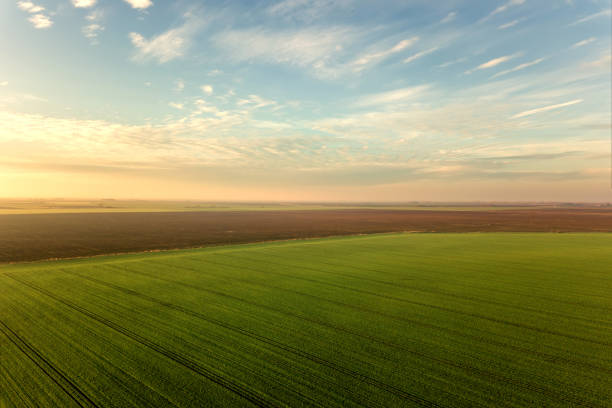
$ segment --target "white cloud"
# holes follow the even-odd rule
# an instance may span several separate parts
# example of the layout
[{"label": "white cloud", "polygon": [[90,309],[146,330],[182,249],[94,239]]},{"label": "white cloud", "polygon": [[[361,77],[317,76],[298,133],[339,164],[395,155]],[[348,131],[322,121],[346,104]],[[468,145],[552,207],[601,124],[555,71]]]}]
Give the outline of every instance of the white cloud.
[{"label": "white cloud", "polygon": [[521,70],[538,64],[545,60],[545,58],[539,58],[533,61],[521,64],[513,68],[508,70],[502,71],[492,76],[492,78],[495,78],[501,76]]},{"label": "white cloud", "polygon": [[448,61],[444,63],[440,64],[435,67],[439,68],[444,68],[463,62],[467,61],[467,57],[460,57],[460,58],[453,60]]},{"label": "white cloud", "polygon": [[254,94],[250,94],[247,98],[238,100],[237,105],[240,106],[247,106],[256,109],[274,105],[278,104],[275,101],[266,99]]},{"label": "white cloud", "polygon": [[582,64],[582,67],[593,68],[605,68],[610,69],[610,66],[612,62],[612,54],[602,56],[600,59],[594,61],[588,62]]},{"label": "white cloud", "polygon": [[99,33],[99,32],[104,30],[104,27],[99,24],[95,23],[94,24],[90,24],[83,27],[82,30],[83,35],[87,38],[92,39],[96,39]]},{"label": "white cloud", "polygon": [[177,109],[182,110],[184,107],[185,106],[181,103],[170,102],[169,105],[169,106],[174,108]]},{"label": "white cloud", "polygon": [[150,0],[123,0],[127,3],[133,8],[136,9],[145,9],[153,5],[153,2]]},{"label": "white cloud", "polygon": [[509,22],[498,26],[498,29],[502,30],[513,27],[514,26],[518,24],[521,20],[520,19],[516,19],[514,20]]},{"label": "white cloud", "polygon": [[580,41],[572,45],[571,48],[576,48],[584,46],[593,42],[597,40],[596,39],[595,37],[590,37],[590,38]]},{"label": "white cloud", "polygon": [[18,1],[17,4],[20,9],[24,11],[26,11],[30,13],[39,13],[45,10],[44,6],[37,5],[30,1]]},{"label": "white cloud", "polygon": [[457,13],[454,11],[450,12],[440,21],[440,24],[445,24],[455,20]]},{"label": "white cloud", "polygon": [[403,60],[403,63],[410,63],[436,51],[440,48],[438,47],[434,47],[417,53]]},{"label": "white cloud", "polygon": [[0,84],[0,86],[5,87],[3,86],[8,86],[9,82],[7,81],[1,81]]},{"label": "white cloud", "polygon": [[213,87],[210,85],[203,85],[202,87],[201,85],[201,90],[208,95],[212,95],[213,91]]},{"label": "white cloud", "polygon": [[35,14],[28,19],[36,29],[45,29],[50,27],[53,25],[53,21],[47,16],[43,14]]},{"label": "white cloud", "polygon": [[516,6],[518,6],[524,4],[526,0],[509,0],[509,1],[501,6],[498,7],[494,10],[491,13],[481,20],[481,22],[486,20],[498,14],[506,11],[510,8]]},{"label": "white cloud", "polygon": [[353,3],[353,0],[283,0],[267,8],[268,14],[279,17],[310,22],[321,18],[335,10],[345,8]]},{"label": "white cloud", "polygon": [[94,6],[97,2],[97,0],[72,0],[72,3],[74,7],[81,8],[89,8]]},{"label": "white cloud", "polygon": [[422,86],[408,87],[380,93],[369,95],[361,98],[357,101],[356,106],[366,107],[367,106],[382,105],[392,103],[404,102],[424,93],[425,91],[429,89],[429,85],[420,85]]},{"label": "white cloud", "polygon": [[569,26],[572,26],[584,23],[593,19],[595,19],[601,17],[608,17],[612,15],[612,9],[607,9],[590,15],[585,17],[578,20],[573,23],[569,24]]},{"label": "white cloud", "polygon": [[378,62],[385,58],[402,51],[407,48],[411,46],[418,41],[419,37],[413,37],[411,38],[402,40],[392,47],[384,50],[364,55],[355,60],[352,64],[356,66],[355,70],[358,71],[362,70],[369,64]]},{"label": "white cloud", "polygon": [[475,68],[472,69],[465,72],[465,74],[470,74],[473,72],[478,70],[489,69],[506,62],[520,55],[519,53],[515,53],[517,54],[508,55],[492,59],[486,62],[481,64]]},{"label": "white cloud", "polygon": [[197,33],[204,23],[200,19],[190,16],[182,26],[168,30],[160,34],[149,39],[144,38],[141,34],[134,32],[129,33],[129,37],[137,52],[133,56],[134,61],[145,61],[151,59],[155,59],[160,63],[164,63],[183,56],[190,46],[192,41],[192,37]]},{"label": "white cloud", "polygon": [[85,16],[85,19],[92,22],[101,20],[103,16],[103,12],[99,9],[95,9],[97,10],[92,10],[89,14]]},{"label": "white cloud", "polygon": [[562,108],[568,106],[574,105],[583,102],[582,98],[581,99],[574,100],[567,102],[563,103],[534,109],[521,112],[511,117],[511,119],[515,119],[524,117],[539,113]]},{"label": "white cloud", "polygon": [[258,28],[243,30],[232,30],[221,33],[214,38],[218,47],[229,54],[232,59],[239,61],[257,60],[267,63],[287,64],[311,69],[315,75],[323,77],[333,77],[337,72],[333,69],[337,66],[333,58],[343,43],[350,41],[353,35],[352,31],[346,28],[320,28],[316,29],[312,28],[297,30],[272,31],[264,28]]}]

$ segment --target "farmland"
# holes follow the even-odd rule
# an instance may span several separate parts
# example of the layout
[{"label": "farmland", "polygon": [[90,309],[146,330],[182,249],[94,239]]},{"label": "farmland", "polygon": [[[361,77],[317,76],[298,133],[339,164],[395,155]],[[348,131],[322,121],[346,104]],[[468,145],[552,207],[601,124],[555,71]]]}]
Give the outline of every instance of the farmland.
[{"label": "farmland", "polygon": [[482,208],[475,210],[391,210],[385,207],[364,209],[239,211],[150,212],[5,214],[0,216],[0,263],[74,257],[138,251],[183,248],[289,239],[404,231],[425,232],[612,232],[612,210],[608,208],[542,208],[490,210]]},{"label": "farmland", "polygon": [[364,406],[577,406],[604,407],[612,405],[612,234],[491,233],[433,234],[400,233],[252,244],[0,266],[0,406]]}]

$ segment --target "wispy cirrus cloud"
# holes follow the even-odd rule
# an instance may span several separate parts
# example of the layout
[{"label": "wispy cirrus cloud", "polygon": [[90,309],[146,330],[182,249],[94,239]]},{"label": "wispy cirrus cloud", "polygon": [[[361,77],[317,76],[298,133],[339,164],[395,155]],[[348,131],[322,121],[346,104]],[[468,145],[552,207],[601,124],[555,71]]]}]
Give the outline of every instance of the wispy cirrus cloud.
[{"label": "wispy cirrus cloud", "polygon": [[403,88],[385,92],[368,95],[358,99],[355,105],[359,107],[366,107],[378,105],[382,105],[392,103],[406,102],[422,94],[430,88],[430,85],[419,85],[421,86]]},{"label": "wispy cirrus cloud", "polygon": [[219,49],[223,50],[233,61],[256,61],[267,63],[286,64],[308,69],[317,76],[327,77],[336,76],[334,55],[341,51],[344,44],[351,41],[355,34],[352,30],[346,27],[331,27],[319,29],[310,28],[277,31],[259,27],[242,30],[228,30],[217,35],[214,40]]},{"label": "wispy cirrus cloud", "polygon": [[429,49],[421,51],[408,57],[403,60],[403,63],[407,64],[412,62],[436,51],[440,48],[438,47],[434,47]]},{"label": "wispy cirrus cloud", "polygon": [[583,17],[572,23],[568,26],[573,26],[581,24],[592,20],[595,19],[603,17],[610,17],[612,14],[612,9],[608,9]]},{"label": "wispy cirrus cloud", "polygon": [[489,69],[511,60],[519,56],[521,53],[514,53],[516,54],[507,55],[500,57],[495,58],[487,61],[470,70],[466,71],[465,74],[470,74],[476,71],[480,70]]},{"label": "wispy cirrus cloud", "polygon": [[544,58],[538,58],[538,59],[525,63],[519,65],[513,68],[499,72],[493,75],[491,78],[495,78],[519,71],[538,64],[544,61],[546,59]]},{"label": "wispy cirrus cloud", "polygon": [[512,116],[511,119],[516,119],[524,117],[533,115],[539,113],[550,111],[577,104],[584,102],[582,99],[577,99],[570,101],[564,103],[546,106],[525,111],[518,113]]},{"label": "wispy cirrus cloud", "polygon": [[506,11],[512,7],[519,6],[525,3],[527,1],[525,0],[509,0],[504,4],[498,7],[485,17],[481,20],[481,22],[485,21],[498,14],[502,13]]},{"label": "wispy cirrus cloud", "polygon": [[371,65],[381,61],[388,57],[398,53],[410,47],[416,43],[420,38],[415,36],[411,38],[402,40],[390,48],[366,54],[362,56],[357,58],[352,64],[355,66],[355,70],[358,71],[365,69],[369,65]]},{"label": "wispy cirrus cloud", "polygon": [[450,11],[441,21],[440,19],[440,24],[445,24],[451,22],[456,19],[457,13],[456,11]]},{"label": "wispy cirrus cloud", "polygon": [[309,22],[319,19],[324,16],[335,10],[345,8],[353,3],[353,0],[283,0],[274,4],[267,8],[267,13],[273,16]]},{"label": "wispy cirrus cloud", "polygon": [[516,19],[507,23],[499,25],[498,28],[498,29],[502,30],[507,29],[513,27],[519,23],[520,21],[521,23],[521,19]]},{"label": "wispy cirrus cloud", "polygon": [[570,47],[573,48],[578,48],[589,44],[597,40],[596,39],[595,37],[591,37],[584,40],[577,42]]}]

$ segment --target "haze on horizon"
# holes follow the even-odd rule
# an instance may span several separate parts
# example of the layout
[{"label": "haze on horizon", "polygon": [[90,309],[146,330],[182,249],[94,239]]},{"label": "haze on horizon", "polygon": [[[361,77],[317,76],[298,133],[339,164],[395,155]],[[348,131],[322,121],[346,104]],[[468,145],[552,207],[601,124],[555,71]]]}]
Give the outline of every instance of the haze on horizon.
[{"label": "haze on horizon", "polygon": [[611,119],[611,0],[394,1],[374,2],[351,0],[293,0],[220,2],[143,0],[10,0],[0,3],[0,197],[97,197],[156,199],[330,201],[611,201],[610,147]]}]

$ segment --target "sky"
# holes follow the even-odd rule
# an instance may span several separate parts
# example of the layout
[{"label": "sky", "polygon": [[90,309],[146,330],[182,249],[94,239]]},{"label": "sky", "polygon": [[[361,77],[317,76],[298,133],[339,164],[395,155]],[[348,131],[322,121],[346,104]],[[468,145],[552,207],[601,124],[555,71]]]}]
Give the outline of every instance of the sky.
[{"label": "sky", "polygon": [[173,0],[1,0],[0,5],[0,197],[46,197],[287,201],[612,201],[611,170],[611,0],[392,0],[370,1],[347,0],[205,1]]}]

